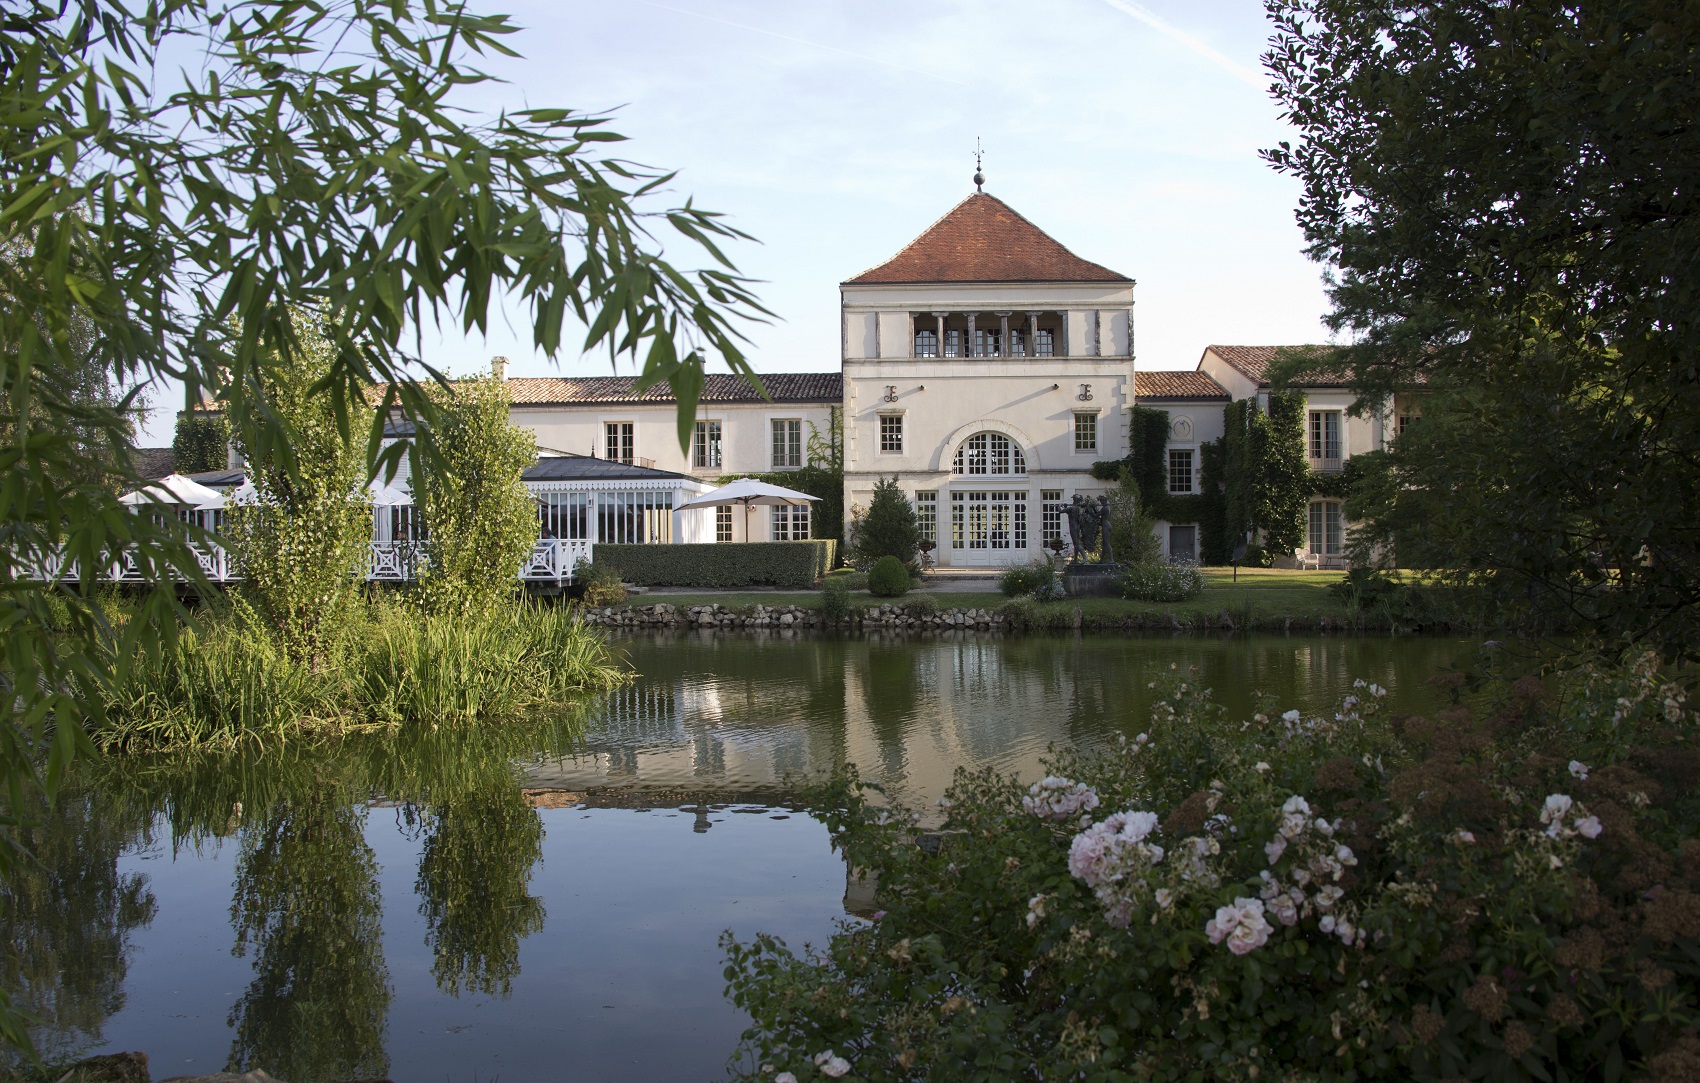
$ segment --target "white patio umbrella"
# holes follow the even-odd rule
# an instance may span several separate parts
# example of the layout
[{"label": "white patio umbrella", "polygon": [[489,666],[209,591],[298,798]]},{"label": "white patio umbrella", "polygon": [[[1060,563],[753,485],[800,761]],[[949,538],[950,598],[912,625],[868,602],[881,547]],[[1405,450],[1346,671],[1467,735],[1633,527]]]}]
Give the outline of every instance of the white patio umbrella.
[{"label": "white patio umbrella", "polygon": [[[373,505],[379,507],[410,505],[414,503],[413,497],[406,492],[373,479],[368,488]],[[259,503],[258,491],[251,480],[245,480],[242,485],[233,490],[226,496],[221,496],[218,503],[210,506],[223,507],[230,505],[242,505]]]},{"label": "white patio umbrella", "polygon": [[745,538],[748,542],[748,518],[749,508],[756,505],[771,506],[797,506],[821,499],[806,493],[750,478],[740,478],[680,505],[676,510],[737,505],[743,505],[746,510]]},{"label": "white patio umbrella", "polygon": [[410,493],[374,479],[369,486],[369,491],[372,502],[376,507],[403,506],[414,504],[414,498]]},{"label": "white patio umbrella", "polygon": [[143,488],[119,497],[122,503],[133,505],[156,503],[184,505],[198,510],[202,509],[222,507],[225,501],[224,496],[215,489],[201,484],[183,475],[174,473],[157,480]]}]

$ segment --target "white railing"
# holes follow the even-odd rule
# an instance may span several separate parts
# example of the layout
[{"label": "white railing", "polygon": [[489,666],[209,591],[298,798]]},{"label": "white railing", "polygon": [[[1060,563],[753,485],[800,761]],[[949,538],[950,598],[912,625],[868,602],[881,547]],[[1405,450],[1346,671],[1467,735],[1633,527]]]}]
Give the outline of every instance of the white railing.
[{"label": "white railing", "polygon": [[[567,583],[578,561],[591,559],[594,542],[575,539],[539,539],[517,573],[521,581]],[[370,543],[371,560],[366,574],[369,581],[407,582],[415,579],[424,559],[422,545],[411,541],[375,541]],[[205,579],[215,583],[235,582],[244,578],[233,556],[221,547],[190,545]],[[63,554],[51,553],[22,575],[33,580],[74,582],[80,578],[80,568],[67,562]],[[125,550],[100,578],[129,584],[149,581],[134,550]]]},{"label": "white railing", "polygon": [[409,581],[415,578],[422,559],[421,546],[415,541],[375,541],[370,544],[371,558],[367,574],[368,581]]},{"label": "white railing", "polygon": [[519,578],[525,581],[549,581],[562,584],[572,578],[573,569],[580,560],[592,559],[593,543],[588,540],[551,538],[538,540],[530,555],[520,569]]},{"label": "white railing", "polygon": [[[203,575],[209,582],[227,582],[241,579],[240,574],[231,555],[221,547],[190,544],[189,548],[197,562]],[[148,577],[141,566],[134,550],[128,549],[121,553],[117,562],[109,571],[106,578],[119,581],[136,583],[148,581]],[[75,568],[64,577],[68,579],[79,578]],[[175,579],[182,580],[182,575],[173,575]]]}]

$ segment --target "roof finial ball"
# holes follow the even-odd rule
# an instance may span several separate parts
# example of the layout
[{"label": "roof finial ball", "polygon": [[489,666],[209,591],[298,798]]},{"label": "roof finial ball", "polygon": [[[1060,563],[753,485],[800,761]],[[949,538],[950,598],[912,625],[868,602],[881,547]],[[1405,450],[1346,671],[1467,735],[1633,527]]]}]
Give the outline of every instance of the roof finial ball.
[{"label": "roof finial ball", "polygon": [[983,193],[983,185],[985,180],[982,169],[982,152],[978,136],[976,142],[976,171],[973,177],[973,182],[976,186],[977,193]]}]

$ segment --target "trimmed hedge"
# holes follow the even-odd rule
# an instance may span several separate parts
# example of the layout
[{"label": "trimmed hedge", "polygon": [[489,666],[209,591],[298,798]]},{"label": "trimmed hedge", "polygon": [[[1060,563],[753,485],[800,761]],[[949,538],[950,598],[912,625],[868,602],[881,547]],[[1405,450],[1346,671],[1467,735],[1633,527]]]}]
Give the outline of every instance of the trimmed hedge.
[{"label": "trimmed hedge", "polygon": [[595,564],[616,568],[625,580],[641,585],[716,588],[767,586],[798,589],[812,588],[834,564],[837,543],[829,538],[803,541],[775,542],[673,544],[596,544],[594,551]]}]

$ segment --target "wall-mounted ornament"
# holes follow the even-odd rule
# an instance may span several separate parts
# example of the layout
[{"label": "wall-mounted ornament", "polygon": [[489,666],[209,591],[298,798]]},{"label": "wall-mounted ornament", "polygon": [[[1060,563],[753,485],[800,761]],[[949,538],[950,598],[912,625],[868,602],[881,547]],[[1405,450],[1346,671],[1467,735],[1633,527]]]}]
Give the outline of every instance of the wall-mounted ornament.
[{"label": "wall-mounted ornament", "polygon": [[1093,399],[1091,384],[1087,383],[1080,384],[1080,391],[1076,398],[1080,401],[1092,401]]},{"label": "wall-mounted ornament", "polygon": [[1176,441],[1185,442],[1192,440],[1193,430],[1192,422],[1187,417],[1181,417],[1174,420],[1172,427],[1172,436]]},{"label": "wall-mounted ornament", "polygon": [[883,400],[889,403],[898,401],[898,395],[896,385],[886,385]]}]

